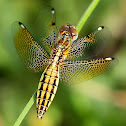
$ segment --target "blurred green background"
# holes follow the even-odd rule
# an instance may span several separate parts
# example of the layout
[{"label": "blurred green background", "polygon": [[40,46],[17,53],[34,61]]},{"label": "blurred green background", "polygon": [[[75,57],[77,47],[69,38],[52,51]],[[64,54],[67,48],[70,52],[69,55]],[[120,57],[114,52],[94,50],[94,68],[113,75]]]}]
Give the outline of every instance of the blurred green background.
[{"label": "blurred green background", "polygon": [[[112,56],[118,58],[119,62],[117,66],[105,73],[82,84],[72,85],[73,86],[60,85],[55,98],[50,107],[41,120],[37,119],[35,103],[32,107],[21,124],[21,126],[76,126],[126,126],[126,59],[126,0],[101,0],[101,1],[96,8],[87,21],[80,33],[79,37],[84,36],[91,32],[99,26],[103,25],[108,26],[112,33],[112,39],[108,47],[105,51],[105,56]],[[87,8],[92,1],[93,0],[26,0],[0,0],[0,126],[10,126],[14,124],[14,123],[36,89],[37,89],[38,83],[41,73],[36,74],[29,72],[20,59],[16,51],[13,41],[11,30],[11,26],[14,21],[21,21],[28,27],[33,24],[39,12],[44,8],[50,6],[54,7],[56,11],[56,21],[58,28],[66,23],[70,23],[76,25],[83,13]]]}]

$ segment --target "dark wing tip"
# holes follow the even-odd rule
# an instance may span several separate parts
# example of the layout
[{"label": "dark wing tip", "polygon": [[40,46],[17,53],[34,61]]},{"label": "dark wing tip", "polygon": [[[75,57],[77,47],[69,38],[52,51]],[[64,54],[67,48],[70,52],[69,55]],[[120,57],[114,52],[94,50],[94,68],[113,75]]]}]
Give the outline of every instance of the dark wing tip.
[{"label": "dark wing tip", "polygon": [[18,22],[18,23],[24,30],[25,26],[22,24],[24,23]]},{"label": "dark wing tip", "polygon": [[100,26],[99,28],[98,26],[98,31],[105,29],[104,28],[104,26]]},{"label": "dark wing tip", "polygon": [[110,61],[116,59],[113,57],[106,57],[105,60],[109,60]]},{"label": "dark wing tip", "polygon": [[53,8],[50,10],[55,11],[55,9]]},{"label": "dark wing tip", "polygon": [[17,23],[20,25],[23,23],[19,22]]},{"label": "dark wing tip", "polygon": [[53,7],[51,10],[52,14],[56,13],[55,12],[55,9]]},{"label": "dark wing tip", "polygon": [[106,57],[105,60],[112,61],[114,61],[117,65],[119,62],[119,60],[117,58],[111,57]]},{"label": "dark wing tip", "polygon": [[111,56],[112,60],[117,59],[113,57],[112,57]]},{"label": "dark wing tip", "polygon": [[104,29],[104,26],[101,26],[102,29]]}]

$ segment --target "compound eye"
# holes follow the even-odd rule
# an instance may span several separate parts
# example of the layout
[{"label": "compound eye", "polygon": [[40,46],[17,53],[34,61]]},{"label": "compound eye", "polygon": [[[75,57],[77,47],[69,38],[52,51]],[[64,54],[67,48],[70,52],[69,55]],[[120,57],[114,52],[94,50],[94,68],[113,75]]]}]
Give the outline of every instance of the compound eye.
[{"label": "compound eye", "polygon": [[59,30],[59,34],[61,35],[65,32],[63,31],[68,31],[68,26],[61,26],[61,28]]},{"label": "compound eye", "polygon": [[70,28],[70,31],[72,39],[75,40],[78,38],[78,33],[76,29],[72,28]]}]

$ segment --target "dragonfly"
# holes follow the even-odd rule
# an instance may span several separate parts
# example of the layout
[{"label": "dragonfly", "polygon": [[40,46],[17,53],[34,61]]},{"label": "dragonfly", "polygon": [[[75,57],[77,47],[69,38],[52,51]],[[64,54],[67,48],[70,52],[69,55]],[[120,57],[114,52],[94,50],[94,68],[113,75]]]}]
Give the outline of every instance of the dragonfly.
[{"label": "dragonfly", "polygon": [[[37,72],[41,72],[42,74],[38,85],[36,103],[37,113],[37,117],[41,119],[51,104],[56,94],[59,83],[68,84],[70,85],[80,83],[90,79],[103,73],[112,65],[116,62],[116,58],[110,57],[100,58],[96,58],[92,59],[91,57],[99,54],[100,52],[110,40],[111,34],[107,27],[102,26],[98,27],[95,31],[88,35],[79,39],[78,39],[78,33],[75,26],[71,24],[62,25],[59,30],[57,30],[55,18],[55,9],[48,9],[41,11],[35,23],[31,34],[24,24],[20,22],[15,22],[12,27],[13,37],[15,46],[18,54],[21,59],[27,68],[32,71]],[[34,37],[31,35],[34,34]]]}]

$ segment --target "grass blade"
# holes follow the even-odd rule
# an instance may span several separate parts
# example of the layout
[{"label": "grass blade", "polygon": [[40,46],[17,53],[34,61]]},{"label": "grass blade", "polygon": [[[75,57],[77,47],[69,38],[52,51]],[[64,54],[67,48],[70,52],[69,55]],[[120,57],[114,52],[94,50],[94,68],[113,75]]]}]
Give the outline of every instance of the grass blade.
[{"label": "grass blade", "polygon": [[34,103],[34,102],[36,98],[36,95],[37,89],[32,96],[29,101],[26,105],[22,112],[18,118],[13,126],[19,126],[26,115]]},{"label": "grass blade", "polygon": [[85,12],[82,16],[77,26],[77,29],[78,33],[79,33],[85,23],[93,11],[96,7],[97,5],[100,1],[101,0],[93,0],[91,4],[89,6]]}]

